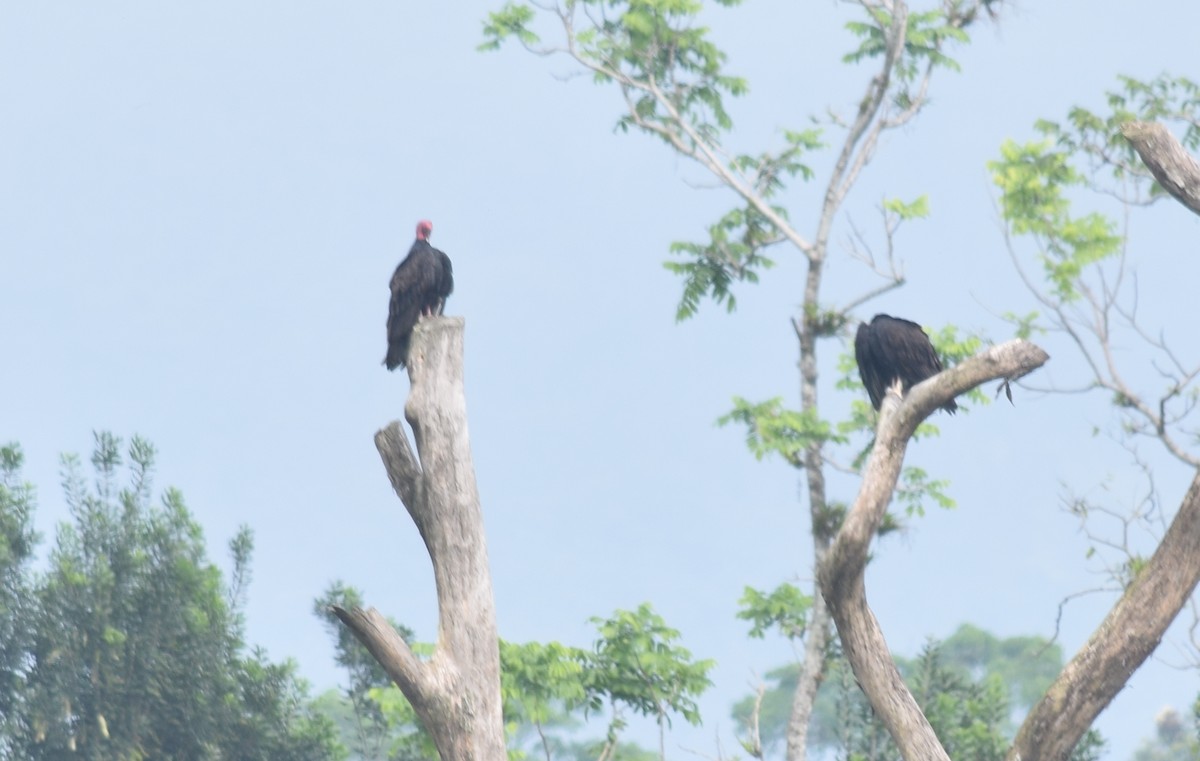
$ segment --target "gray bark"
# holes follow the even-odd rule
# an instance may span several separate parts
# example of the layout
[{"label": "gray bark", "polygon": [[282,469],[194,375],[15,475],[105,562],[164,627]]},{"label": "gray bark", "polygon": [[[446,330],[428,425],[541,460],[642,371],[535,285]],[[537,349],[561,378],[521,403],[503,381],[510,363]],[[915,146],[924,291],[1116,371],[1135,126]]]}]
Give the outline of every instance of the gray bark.
[{"label": "gray bark", "polygon": [[840,636],[844,652],[873,709],[882,720],[906,761],[949,761],[949,757],[900,676],[879,625],[867,603],[864,576],[870,545],[886,512],[899,477],[908,440],[922,420],[953,397],[989,380],[1018,377],[1039,368],[1049,357],[1039,346],[1017,339],[991,349],[914,387],[901,402],[893,391],[885,397],[874,445],[859,494],[817,572],[821,589]]},{"label": "gray bark", "polygon": [[[818,589],[812,605],[804,655],[799,674],[786,729],[786,761],[804,761],[807,757],[808,732],[818,690],[825,671],[825,660],[831,632],[831,619],[822,595]],[[822,555],[816,559],[818,565]]]},{"label": "gray bark", "polygon": [[1008,761],[1065,761],[1101,711],[1112,701],[1134,672],[1158,646],[1163,634],[1190,597],[1200,579],[1200,473],[1197,473],[1176,515],[1157,550],[1083,648],[1069,662],[1043,698],[1026,717],[1007,756]]},{"label": "gray bark", "polygon": [[414,330],[407,369],[412,384],[404,414],[414,433],[415,455],[398,420],[376,433],[375,441],[392,484],[423,539],[433,564],[439,611],[438,637],[432,658],[421,662],[378,610],[333,608],[336,615],[366,646],[404,693],[431,737],[443,761],[507,761],[501,706],[498,637],[484,530],[469,443],[463,377],[463,319],[446,317],[423,320]]},{"label": "gray bark", "polygon": [[1200,215],[1200,163],[1187,152],[1171,132],[1162,124],[1151,122],[1128,122],[1120,127],[1123,135],[1133,146],[1160,185],[1186,207],[1195,213]]}]

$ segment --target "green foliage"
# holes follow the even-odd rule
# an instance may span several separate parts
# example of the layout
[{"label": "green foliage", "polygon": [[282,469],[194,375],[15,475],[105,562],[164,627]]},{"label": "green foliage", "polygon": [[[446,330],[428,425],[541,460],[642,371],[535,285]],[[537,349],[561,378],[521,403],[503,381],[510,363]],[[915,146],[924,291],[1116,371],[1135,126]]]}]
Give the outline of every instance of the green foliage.
[{"label": "green foliage", "polygon": [[1019,144],[1009,140],[1001,148],[1001,160],[988,162],[994,181],[1001,191],[1002,214],[1015,234],[1031,236],[1037,243],[1039,250],[1038,258],[1055,296],[1065,304],[1080,297],[1079,280],[1085,268],[1119,253],[1123,239],[1117,232],[1117,224],[1098,212],[1072,217],[1067,192],[1084,184],[1084,178],[1071,165],[1071,152],[1052,148],[1048,141]]},{"label": "green foliage", "polygon": [[[1061,648],[1037,637],[1000,638],[966,624],[943,642],[929,644],[915,659],[895,658],[898,668],[951,757],[984,761],[1001,759],[1011,740],[1013,712],[1025,712],[1040,698],[1062,665]],[[835,651],[826,665],[825,678],[819,690],[810,735],[811,751],[836,752],[836,757],[868,761],[896,761],[899,756],[887,732],[866,701],[846,660]],[[759,719],[762,742],[768,750],[782,746],[799,666],[789,665],[767,673],[769,688],[764,695]],[[740,723],[748,720],[755,698],[748,695],[734,706],[733,718]],[[1093,758],[1100,738],[1093,734],[1078,749],[1074,761]]]},{"label": "green foliage", "polygon": [[828,421],[819,419],[814,411],[804,412],[784,409],[781,397],[754,404],[740,397],[733,397],[734,409],[717,420],[721,426],[739,422],[747,427],[746,440],[747,446],[757,459],[761,460],[769,454],[778,454],[794,467],[802,467],[804,449],[813,442],[829,442],[845,443],[847,439],[833,428]]},{"label": "green foliage", "polygon": [[[896,71],[902,81],[911,81],[919,75],[923,67],[940,67],[955,71],[961,70],[959,64],[944,53],[944,48],[948,42],[966,43],[969,37],[952,15],[948,14],[946,9],[936,9],[925,12],[910,12],[908,16],[904,52]],[[867,21],[855,21],[847,23],[846,28],[861,41],[858,48],[842,57],[845,63],[858,63],[871,58],[881,57],[886,51],[886,33],[892,23],[892,15],[882,7],[868,8],[871,19]]]},{"label": "green foliage", "polygon": [[[570,54],[591,70],[597,82],[617,82],[630,102],[631,112],[619,120],[618,129],[625,130],[632,126],[667,140],[666,130],[674,133],[678,125],[685,124],[699,136],[712,137],[731,128],[732,124],[724,98],[745,94],[747,87],[745,80],[721,72],[726,56],[710,39],[708,29],[697,22],[703,4],[697,0],[575,0],[558,11],[570,34]],[[511,37],[530,49],[541,51],[539,37],[530,27],[536,15],[533,5],[509,2],[500,11],[491,13],[484,25],[484,50],[494,50]],[[717,0],[723,5],[735,5],[740,0]]]},{"label": "green foliage", "polygon": [[296,662],[288,660],[278,664],[269,663],[265,651],[255,648],[249,658],[241,658],[235,664],[233,693],[224,703],[226,717],[221,728],[221,737],[215,742],[220,758],[235,758],[247,761],[312,761],[339,760],[345,757],[336,740],[336,729],[328,718],[313,709],[309,701],[307,683],[298,677]]},{"label": "green foliage", "polygon": [[534,19],[535,13],[531,6],[509,2],[499,11],[489,13],[488,19],[484,24],[484,34],[485,42],[477,46],[480,51],[498,50],[505,38],[514,37],[523,45],[532,46],[539,42],[541,38],[529,29],[529,25]]},{"label": "green foliage", "polygon": [[973,334],[962,335],[957,327],[949,324],[933,331],[928,331],[931,342],[945,367],[952,367],[973,356],[981,350],[984,344],[983,340],[979,335]]},{"label": "green foliage", "polygon": [[901,472],[900,479],[894,498],[903,506],[908,515],[925,516],[924,504],[927,500],[931,500],[940,508],[951,509],[957,506],[955,502],[946,492],[950,481],[938,479],[931,479],[924,469],[914,466],[905,466]]},{"label": "green foliage", "polygon": [[[549,16],[557,16],[566,36],[564,47],[544,46],[532,27],[538,15],[532,5],[508,3],[485,21],[483,49],[495,49],[510,38],[539,53],[563,52],[590,71],[598,82],[617,84],[628,107],[616,124],[620,131],[637,130],[661,140],[720,176],[738,178],[746,204],[729,212],[709,228],[707,242],[675,242],[670,250],[683,261],[667,261],[663,265],[683,278],[684,286],[676,317],[681,321],[694,315],[706,297],[732,311],[737,306],[731,287],[736,282],[757,282],[760,272],[774,264],[762,250],[786,239],[777,226],[787,213],[768,201],[797,176],[808,180],[814,174],[804,156],[822,146],[819,129],[783,130],[784,145],[780,150],[738,154],[721,149],[721,138],[734,126],[726,100],[746,93],[746,81],[723,71],[726,55],[712,40],[708,29],[698,21],[704,5],[697,0],[578,0],[553,9],[538,6]],[[720,0],[723,5],[737,5],[739,0]]]},{"label": "green foliage", "polygon": [[711,684],[707,674],[715,663],[710,660],[694,661],[689,650],[673,643],[679,639],[679,632],[667,626],[646,602],[635,611],[617,611],[608,619],[592,618],[600,636],[595,642],[591,661],[593,689],[599,689],[614,706],[625,705],[636,713],[656,719],[660,725],[670,724],[671,714],[678,714],[693,726],[701,722],[696,700]]},{"label": "green foliage", "polygon": [[671,253],[688,255],[692,261],[676,262],[664,262],[664,267],[684,278],[684,289],[675,319],[682,321],[695,315],[703,298],[707,296],[720,305],[724,303],[728,311],[733,312],[737,304],[730,287],[736,281],[758,283],[758,270],[771,268],[775,262],[759,253],[768,246],[779,242],[778,230],[752,206],[731,211],[709,229],[710,242],[706,244],[676,242],[671,245]]},{"label": "green foliage", "polygon": [[[593,618],[598,636],[590,650],[557,644],[499,642],[504,719],[510,738],[510,758],[523,759],[532,754],[527,749],[534,733],[542,746],[537,755],[583,761],[600,755],[599,748],[612,760],[644,761],[654,755],[620,739],[626,710],[656,719],[660,726],[668,726],[675,715],[695,725],[700,721],[696,700],[710,684],[708,677],[713,661],[695,661],[688,650],[678,644],[679,632],[667,626],[647,603],[632,611],[619,610],[607,618]],[[410,703],[377,667],[363,646],[350,636],[334,638],[338,662],[352,679],[344,697],[323,700],[328,716],[337,718],[344,736],[361,759],[435,760],[436,753],[426,733],[421,729]],[[602,741],[568,740],[561,732],[574,730],[583,718],[606,710],[611,718]],[[317,615],[332,624],[328,605],[361,605],[361,593],[336,582],[314,606]],[[370,728],[374,738],[386,738],[386,742],[363,743],[356,740],[365,716],[374,723]],[[416,653],[432,653],[432,645],[409,642]],[[412,632],[399,626],[408,642]],[[364,700],[375,713],[364,711]]]},{"label": "green foliage", "polygon": [[1152,197],[1161,197],[1165,193],[1153,180],[1138,158],[1130,142],[1121,135],[1120,127],[1127,122],[1141,120],[1179,124],[1183,128],[1181,141],[1185,147],[1194,152],[1200,147],[1200,122],[1195,118],[1200,109],[1200,87],[1187,78],[1162,75],[1148,82],[1125,76],[1119,77],[1121,88],[1104,94],[1108,113],[1099,113],[1077,106],[1070,109],[1065,124],[1041,119],[1035,126],[1037,131],[1049,139],[1063,152],[1088,158],[1093,171],[1105,167],[1116,180],[1150,185],[1148,193]]},{"label": "green foliage", "polygon": [[395,759],[405,761],[436,761],[439,757],[432,740],[417,719],[414,709],[398,687],[391,685],[371,688],[368,692],[369,699],[374,702],[388,728],[387,734],[388,742],[386,755],[381,757],[390,760]]},{"label": "green foliage", "polygon": [[1102,735],[1094,729],[1089,729],[1076,745],[1069,756],[1068,761],[1099,761],[1107,744]]},{"label": "green foliage", "polygon": [[26,659],[33,638],[30,566],[38,538],[32,524],[36,495],[33,485],[23,480],[21,474],[24,456],[19,444],[14,442],[0,447],[0,758],[14,757],[14,739],[19,727],[16,715],[24,690]]},{"label": "green foliage", "polygon": [[[339,581],[333,581],[320,598],[314,599],[313,612],[323,623],[334,644],[335,661],[345,672],[348,682],[342,693],[349,709],[348,721],[341,721],[341,740],[357,757],[366,761],[391,758],[398,754],[406,758],[435,758],[419,755],[427,747],[432,748],[432,742],[423,736],[412,717],[407,721],[400,720],[394,715],[389,719],[385,718],[378,699],[382,691],[392,685],[391,679],[375,659],[330,610],[335,605],[347,609],[365,606],[361,592]],[[411,642],[414,636],[411,630],[392,621],[392,625],[406,642]]]},{"label": "green foliage", "polygon": [[911,202],[904,202],[898,199],[885,199],[883,206],[885,211],[894,215],[899,220],[908,220],[926,218],[930,215],[928,195],[921,195]]},{"label": "green foliage", "polygon": [[[1042,140],[1021,145],[1010,141],[1002,147],[1000,159],[989,164],[1001,193],[1002,211],[1011,233],[1033,243],[1034,255],[1045,275],[1039,279],[1026,272],[1012,243],[1021,274],[1045,314],[1045,324],[1070,335],[1090,373],[1085,388],[1104,389],[1116,409],[1122,434],[1158,437],[1177,456],[1187,445],[1175,435],[1194,440],[1191,433],[1181,428],[1183,418],[1193,410],[1197,396],[1192,375],[1179,369],[1172,350],[1138,321],[1136,278],[1126,277],[1134,268],[1126,263],[1127,243],[1123,235],[1129,209],[1161,197],[1162,192],[1119,129],[1130,120],[1153,120],[1174,126],[1190,150],[1200,147],[1200,87],[1187,79],[1162,76],[1147,82],[1123,76],[1117,90],[1106,93],[1103,109],[1072,108],[1061,122],[1042,120],[1034,126]],[[1138,380],[1137,388],[1111,355],[1130,338],[1157,355],[1141,364],[1159,369],[1160,382]],[[1116,213],[1072,213],[1072,205],[1082,201],[1118,209],[1112,198],[1125,207],[1125,220]],[[1023,318],[1010,317],[1021,334],[1040,328],[1036,313]]]},{"label": "green foliage", "polygon": [[620,741],[610,744],[608,740],[600,740],[564,743],[561,750],[556,756],[564,761],[595,761],[601,757],[609,761],[661,761],[659,753],[630,742]]},{"label": "green foliage", "polygon": [[[751,202],[727,213],[708,230],[708,243],[674,242],[670,248],[671,253],[688,260],[664,262],[664,268],[683,277],[684,287],[675,318],[680,321],[694,316],[705,297],[733,312],[737,302],[729,288],[735,282],[758,283],[759,271],[771,268],[775,263],[760,252],[786,240],[780,229]],[[800,131],[784,130],[786,147],[777,153],[765,152],[758,155],[741,154],[730,161],[730,168],[747,178],[753,192],[765,202],[787,187],[787,181],[799,175],[804,181],[813,178],[813,170],[801,159],[805,154],[822,147],[820,129]],[[787,220],[786,208],[772,205],[771,210],[781,219]]]},{"label": "green foliage", "polygon": [[914,695],[949,755],[954,758],[968,758],[980,761],[1002,761],[1009,742],[1003,730],[1009,715],[1007,688],[1000,679],[988,676],[974,683],[970,678],[943,665],[941,654],[936,646],[928,645],[921,653],[911,678]]},{"label": "green foliage", "polygon": [[803,593],[791,583],[782,583],[768,594],[747,586],[739,603],[740,609],[736,617],[751,622],[750,637],[763,639],[770,628],[777,628],[782,635],[790,640],[797,640],[804,636],[808,623],[808,613],[812,604],[812,597]]},{"label": "green foliage", "polygon": [[1032,707],[1045,693],[1059,673],[1063,662],[1061,647],[1042,638],[1033,636],[1000,638],[970,624],[963,624],[939,646],[944,661],[963,669],[975,678],[996,678],[1012,687],[1010,699],[1014,707],[1023,711]]},{"label": "green foliage", "polygon": [[[670,246],[675,259],[663,265],[684,280],[676,320],[692,318],[705,300],[736,310],[735,283],[757,283],[762,272],[775,264],[763,251],[770,246],[787,241],[804,250],[805,246],[790,227],[786,208],[771,202],[797,178],[806,181],[815,177],[808,155],[825,147],[820,129],[785,130],[782,150],[733,154],[722,147],[722,139],[733,127],[725,99],[746,92],[746,82],[723,72],[725,57],[698,20],[702,5],[696,0],[579,0],[552,8],[510,3],[490,15],[484,27],[485,49],[494,49],[513,38],[536,53],[564,53],[592,72],[599,82],[617,84],[625,97],[628,110],[617,125],[624,130],[632,127],[664,140],[679,154],[695,159],[740,198],[740,204],[709,227],[706,242],[677,241]],[[802,467],[806,451],[831,443],[848,444],[850,432],[874,430],[875,418],[866,405],[855,401],[850,422],[836,425],[822,418],[815,408],[802,411],[787,410],[779,398],[756,403],[737,397],[732,410],[717,421],[722,425],[736,422],[745,426],[747,446],[758,460],[775,453],[795,468]],[[901,109],[909,107],[914,95],[907,90],[921,71],[958,66],[944,51],[951,43],[967,41],[965,30],[983,4],[948,3],[936,10],[908,14],[905,47],[896,71],[893,99]],[[854,63],[883,54],[892,17],[881,8],[866,8],[867,18],[847,25],[861,43],[845,60]],[[910,468],[902,497],[909,511],[921,511],[922,498],[947,506],[946,483]],[[805,304],[804,326],[816,337],[839,335],[847,317],[840,310],[817,316],[816,304]],[[886,199],[883,207],[891,223],[928,216],[928,197],[920,196],[913,200]],[[564,43],[558,47],[544,45],[532,28],[539,15],[535,7],[562,23]],[[958,358],[979,341],[947,332],[941,337],[947,351]],[[821,530],[833,527],[841,518],[830,513]],[[937,433],[933,426],[925,423],[917,436]]]},{"label": "green foliage", "polygon": [[591,710],[600,710],[603,704],[601,693],[590,689],[591,675],[586,672],[590,664],[590,653],[555,642],[546,644],[536,643],[517,644],[501,640],[500,644],[501,666],[501,685],[506,717],[510,722],[521,721],[541,726],[557,718],[560,710],[568,712],[581,707]]},{"label": "green foliage", "polygon": [[1043,334],[1047,331],[1037,323],[1041,315],[1035,309],[1023,315],[1012,312],[1004,312],[1000,317],[1014,326],[1014,334],[1016,338],[1028,340],[1035,334]]},{"label": "green foliage", "polygon": [[[812,531],[818,538],[832,539],[840,528],[848,511],[848,506],[842,502],[833,501],[828,503],[824,509],[820,511],[816,517]],[[884,515],[876,532],[876,536],[881,537],[888,535],[903,528],[903,523],[890,512]]]},{"label": "green foliage", "polygon": [[[120,439],[108,433],[96,433],[92,462],[93,483],[85,482],[78,456],[64,456],[64,487],[72,521],[60,526],[46,572],[36,580],[29,604],[32,631],[27,651],[17,736],[12,739],[19,757],[33,759],[81,758],[158,759],[226,758],[319,760],[339,758],[329,721],[309,710],[305,687],[292,663],[272,664],[258,651],[246,654],[240,631],[240,611],[232,606],[219,569],[207,560],[202,532],[192,519],[178,490],[166,489],[157,507],[152,501],[154,446],[136,436],[124,451]],[[247,566],[253,541],[245,529],[234,541],[235,562]]]}]

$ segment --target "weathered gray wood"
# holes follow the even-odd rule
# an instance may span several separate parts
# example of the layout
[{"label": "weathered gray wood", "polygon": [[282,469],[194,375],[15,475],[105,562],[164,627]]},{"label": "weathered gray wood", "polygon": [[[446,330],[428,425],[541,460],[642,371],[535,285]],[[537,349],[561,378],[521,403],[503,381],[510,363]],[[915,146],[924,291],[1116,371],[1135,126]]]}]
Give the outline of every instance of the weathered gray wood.
[{"label": "weathered gray wood", "polygon": [[433,564],[439,611],[438,638],[432,658],[421,662],[379,611],[333,609],[340,619],[363,642],[407,697],[444,761],[507,761],[501,706],[499,655],[494,603],[483,523],[470,449],[463,381],[463,318],[426,319],[414,329],[407,367],[412,386],[404,413],[414,432],[415,455],[398,420],[376,433],[375,441],[393,486],[417,527]]},{"label": "weathered gray wood", "polygon": [[1091,638],[1070,661],[1041,700],[1026,717],[1006,758],[1010,761],[1064,761],[1102,710],[1113,700],[1131,676],[1151,654],[1200,581],[1200,473],[1197,473],[1163,540],[1146,566],[1140,571]]},{"label": "weathered gray wood", "polygon": [[1163,124],[1152,122],[1127,122],[1120,127],[1122,134],[1132,145],[1160,185],[1186,207],[1200,215],[1200,163],[1188,153],[1171,132]]},{"label": "weathered gray wood", "polygon": [[908,440],[924,418],[958,394],[990,380],[1018,377],[1036,369],[1049,359],[1041,348],[1020,339],[990,349],[914,387],[902,402],[894,392],[884,398],[876,439],[858,495],[818,571],[819,584],[840,636],[844,652],[875,713],[881,718],[906,761],[949,761],[947,754],[901,678],[880,627],[867,603],[864,576],[871,542],[883,519],[899,477]]}]

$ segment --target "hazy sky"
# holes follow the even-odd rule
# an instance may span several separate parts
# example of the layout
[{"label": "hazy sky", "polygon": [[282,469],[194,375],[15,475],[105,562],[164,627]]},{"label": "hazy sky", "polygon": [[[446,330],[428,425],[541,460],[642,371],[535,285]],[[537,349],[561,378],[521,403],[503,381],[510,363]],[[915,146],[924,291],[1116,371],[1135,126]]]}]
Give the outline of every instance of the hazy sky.
[{"label": "hazy sky", "polygon": [[[436,630],[432,575],[420,538],[392,492],[371,441],[374,431],[402,413],[408,378],[382,369],[388,279],[421,217],[434,220],[433,242],[452,256],[458,283],[446,311],[466,318],[467,405],[503,637],[589,644],[588,618],[651,601],[697,656],[718,659],[702,730],[678,730],[667,743],[713,754],[715,733],[731,748],[730,706],[760,674],[792,657],[782,641],[750,641],[734,615],[743,586],[809,580],[811,551],[797,474],[778,461],[755,462],[737,429],[713,426],[734,396],[797,398],[796,346],[788,320],[799,300],[800,261],[786,253],[758,287],[740,287],[737,314],[706,306],[694,321],[674,324],[679,282],[661,267],[671,240],[694,239],[733,203],[695,169],[649,138],[613,133],[620,98],[558,60],[475,51],[490,2],[210,2],[0,3],[0,306],[5,332],[0,439],[21,441],[41,497],[37,525],[48,537],[66,513],[57,484],[60,451],[89,452],[93,428],[146,436],[160,448],[159,485],[182,488],[217,559],[242,522],[257,534],[247,633],[275,658],[294,657],[319,690],[337,683],[331,648],[310,604],[334,578],[362,587],[371,603],[430,638]],[[1121,73],[1148,79],[1163,71],[1196,78],[1200,5],[1184,0],[1124,3],[1022,3],[958,54],[964,71],[937,78],[929,111],[886,139],[846,209],[877,246],[879,200],[929,194],[932,219],[903,227],[897,244],[910,284],[861,309],[1009,337],[996,314],[1033,308],[1007,258],[986,166],[1005,138],[1031,139],[1034,119],[1063,117],[1073,103],[1099,107]],[[937,420],[943,436],[914,445],[908,460],[951,482],[958,509],[932,512],[877,549],[867,590],[893,650],[908,655],[967,621],[1003,636],[1052,633],[1059,600],[1102,583],[1062,497],[1073,492],[1128,508],[1145,487],[1110,434],[1115,428],[1103,395],[1047,396],[1018,389],[1017,400]],[[711,15],[715,38],[752,89],[734,108],[738,149],[766,148],[828,107],[849,114],[873,70],[842,65],[851,6],[827,2],[757,2]],[[1133,217],[1131,256],[1147,321],[1193,362],[1200,353],[1193,325],[1198,220],[1167,202]],[[1100,720],[1116,761],[1124,761],[1164,704],[1186,708],[1200,690],[1196,674],[1151,662]],[[842,304],[878,283],[844,252],[849,228],[841,222],[825,286],[829,303]],[[1093,596],[1066,609],[1061,640],[1069,654],[1082,644],[1112,599]],[[1190,478],[1145,444],[1164,508],[1172,513]],[[1036,381],[1067,384],[1085,377],[1078,355],[1051,337],[1051,362]],[[784,198],[801,232],[812,232],[822,185],[798,186]],[[834,351],[825,346],[823,395],[833,416],[853,398],[832,388]],[[856,480],[833,477],[831,496],[852,500]],[[1131,340],[1120,355],[1135,367],[1147,362]],[[1159,653],[1179,659],[1169,636]]]}]

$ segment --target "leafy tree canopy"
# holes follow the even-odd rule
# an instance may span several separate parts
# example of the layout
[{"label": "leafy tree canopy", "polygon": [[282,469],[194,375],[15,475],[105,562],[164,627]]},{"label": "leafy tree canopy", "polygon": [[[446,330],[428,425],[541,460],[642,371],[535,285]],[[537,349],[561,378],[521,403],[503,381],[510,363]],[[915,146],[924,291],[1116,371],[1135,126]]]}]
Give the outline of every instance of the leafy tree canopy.
[{"label": "leafy tree canopy", "polygon": [[[260,649],[248,649],[242,637],[241,601],[248,578],[254,539],[246,527],[232,540],[233,583],[226,585],[219,569],[207,559],[202,532],[191,516],[178,489],[169,489],[153,499],[154,446],[135,436],[126,448],[112,433],[96,433],[89,478],[76,455],[63,456],[63,485],[71,520],[59,526],[46,573],[32,580],[26,573],[21,582],[32,590],[28,606],[30,625],[14,710],[17,729],[10,741],[15,757],[33,759],[287,759],[319,761],[341,757],[329,721],[310,711],[306,686],[297,676],[294,662],[272,663]],[[21,504],[27,513],[33,510],[32,491],[19,485],[20,449],[15,444],[3,449],[3,507]],[[13,536],[31,536],[3,521],[11,552]]]}]

